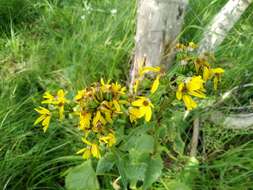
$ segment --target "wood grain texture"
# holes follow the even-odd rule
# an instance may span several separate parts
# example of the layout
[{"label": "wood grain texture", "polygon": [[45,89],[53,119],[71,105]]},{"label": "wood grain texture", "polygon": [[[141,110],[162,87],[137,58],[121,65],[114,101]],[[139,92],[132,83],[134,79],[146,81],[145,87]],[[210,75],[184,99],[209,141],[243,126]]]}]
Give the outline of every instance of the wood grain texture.
[{"label": "wood grain texture", "polygon": [[173,47],[176,41],[176,39],[181,30],[182,25],[185,11],[187,3],[187,0],[138,0],[137,21],[137,25],[135,41],[135,54],[130,73],[130,90],[132,89],[135,77],[141,65],[142,60],[145,59],[145,66],[158,66],[167,67],[170,61],[173,56]]}]

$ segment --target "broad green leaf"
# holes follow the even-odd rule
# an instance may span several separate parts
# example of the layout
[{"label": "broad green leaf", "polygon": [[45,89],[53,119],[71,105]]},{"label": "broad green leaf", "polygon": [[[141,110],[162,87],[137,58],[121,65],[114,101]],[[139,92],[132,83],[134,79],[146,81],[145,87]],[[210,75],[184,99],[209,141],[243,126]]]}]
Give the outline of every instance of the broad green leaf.
[{"label": "broad green leaf", "polygon": [[137,182],[138,180],[142,180],[143,182],[147,166],[146,163],[142,162],[138,162],[140,163],[130,163],[126,165],[125,164],[125,168],[128,180],[131,182]]},{"label": "broad green leaf", "polygon": [[96,175],[95,171],[93,169],[92,165],[91,160],[88,160],[86,161],[80,165],[72,168],[69,171],[65,179],[66,189],[69,190],[98,190],[99,188],[99,184]]},{"label": "broad green leaf", "polygon": [[132,136],[128,139],[126,143],[124,143],[121,147],[122,150],[127,151],[134,150],[142,152],[152,153],[154,149],[154,139],[151,135],[145,134],[141,134],[143,135],[136,135]]},{"label": "broad green leaf", "polygon": [[115,149],[114,148],[114,152],[116,157],[116,165],[118,169],[119,173],[120,174],[122,183],[124,187],[124,189],[128,189],[127,188],[128,183],[127,176],[125,168],[126,159],[124,155],[119,151]]},{"label": "broad green leaf", "polygon": [[101,174],[103,174],[110,171],[113,167],[115,163],[115,155],[114,157],[113,153],[109,152],[107,153],[99,160],[97,165],[96,172],[98,175]]},{"label": "broad green leaf", "polygon": [[163,166],[163,162],[160,156],[160,155],[154,157],[153,158],[151,157],[148,162],[147,168],[145,174],[143,185],[143,189],[148,189],[152,184],[153,183],[159,178],[162,172]]}]

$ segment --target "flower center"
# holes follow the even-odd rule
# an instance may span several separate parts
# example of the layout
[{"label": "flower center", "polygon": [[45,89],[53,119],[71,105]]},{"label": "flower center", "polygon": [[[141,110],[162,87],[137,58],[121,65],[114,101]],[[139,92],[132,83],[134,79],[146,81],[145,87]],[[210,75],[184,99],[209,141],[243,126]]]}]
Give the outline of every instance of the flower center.
[{"label": "flower center", "polygon": [[146,99],[144,102],[143,100],[143,105],[146,106],[150,105],[149,104],[149,103]]}]

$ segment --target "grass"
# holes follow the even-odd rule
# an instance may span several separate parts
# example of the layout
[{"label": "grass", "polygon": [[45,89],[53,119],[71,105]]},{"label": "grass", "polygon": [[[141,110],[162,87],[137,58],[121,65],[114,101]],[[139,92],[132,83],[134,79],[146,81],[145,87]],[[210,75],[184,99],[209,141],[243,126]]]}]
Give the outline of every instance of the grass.
[{"label": "grass", "polygon": [[[102,0],[85,1],[79,0],[73,1],[61,0],[25,1],[13,0],[0,2],[0,22],[1,33],[0,38],[0,165],[1,174],[0,185],[3,189],[64,189],[64,171],[70,166],[82,161],[77,157],[73,156],[79,142],[75,139],[78,135],[75,130],[62,127],[52,127],[47,134],[43,134],[40,128],[33,127],[33,122],[36,116],[33,110],[37,103],[41,94],[47,89],[64,88],[70,90],[76,90],[97,80],[101,77],[116,79],[124,83],[128,78],[131,57],[134,46],[135,18],[135,1]],[[199,157],[201,161],[200,170],[193,185],[193,189],[220,189],[228,190],[237,189],[244,190],[253,188],[252,131],[240,131],[226,130],[205,121],[201,130],[203,142]],[[250,7],[227,37],[217,52],[217,62],[226,69],[221,91],[226,91],[238,85],[253,82],[253,58],[252,54],[253,40],[252,7]],[[183,32],[181,37],[182,41],[199,40],[204,27],[223,5],[225,1],[219,0],[197,0],[192,0],[189,7]],[[234,108],[238,107],[249,106],[252,99],[252,89],[246,88],[234,92],[232,96],[216,109],[228,113],[235,112]],[[165,189],[172,177],[177,178],[177,173],[170,168],[164,172],[161,181],[154,185],[154,189]],[[104,184],[104,189],[111,189],[110,182]],[[113,13],[116,8],[117,14]]]}]

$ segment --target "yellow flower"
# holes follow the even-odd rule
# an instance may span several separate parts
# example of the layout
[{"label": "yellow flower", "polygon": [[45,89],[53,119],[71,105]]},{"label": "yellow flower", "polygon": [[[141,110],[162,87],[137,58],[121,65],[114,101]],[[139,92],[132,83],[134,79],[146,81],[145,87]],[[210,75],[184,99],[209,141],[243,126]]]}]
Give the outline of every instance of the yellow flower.
[{"label": "yellow flower", "polygon": [[112,101],[115,108],[117,112],[120,112],[121,110],[120,104],[119,104],[118,100],[114,100]]},{"label": "yellow flower", "polygon": [[198,73],[200,69],[201,70],[205,68],[204,67],[210,68],[210,64],[208,62],[205,58],[197,58],[194,62],[196,72]]},{"label": "yellow flower", "polygon": [[104,111],[106,112],[103,112],[105,116],[106,121],[111,124],[113,123],[112,116],[112,112],[108,111]]},{"label": "yellow flower", "polygon": [[104,101],[103,101],[100,106],[99,109],[104,116],[105,116],[105,120],[111,124],[113,123],[112,117],[113,115],[113,104],[112,102]]},{"label": "yellow flower", "polygon": [[186,86],[187,90],[190,95],[195,96],[200,98],[204,98],[207,96],[204,94],[205,90],[203,84],[206,82],[200,77],[202,76],[192,76],[194,77],[190,77],[192,78],[186,82]]},{"label": "yellow flower", "polygon": [[218,83],[221,82],[221,76],[224,72],[225,71],[221,68],[214,68],[216,69],[212,69],[212,73],[214,76],[214,80],[213,81],[214,85],[214,89],[217,90],[218,86]]},{"label": "yellow flower", "polygon": [[130,107],[128,110],[129,114],[129,116],[131,123],[137,121],[138,118],[141,118],[140,110],[137,108]]},{"label": "yellow flower", "polygon": [[157,75],[157,76],[152,85],[151,90],[151,94],[155,93],[157,90],[159,86],[160,75]]},{"label": "yellow flower", "polygon": [[86,93],[86,91],[85,90],[82,90],[78,91],[78,92],[74,99],[77,101],[79,101],[85,97]]},{"label": "yellow flower", "polygon": [[68,101],[65,97],[65,92],[61,89],[59,90],[58,90],[56,98],[56,103],[59,109],[59,119],[62,120],[64,119],[64,104],[68,102]]},{"label": "yellow flower", "polygon": [[82,154],[83,159],[85,159],[85,160],[90,158],[92,154],[91,153],[91,148],[89,147],[85,147],[87,148],[84,148],[78,151],[76,154]]},{"label": "yellow flower", "polygon": [[205,91],[204,87],[203,85],[205,81],[200,77],[202,76],[195,76],[179,84],[176,94],[177,99],[180,100],[182,99],[187,109],[187,110],[191,110],[195,108],[197,105],[195,101],[190,97],[193,96],[200,98],[204,98],[206,97],[204,93]]},{"label": "yellow flower", "polygon": [[45,132],[46,132],[49,126],[50,121],[51,117],[51,114],[49,110],[43,107],[39,107],[39,109],[36,109],[34,110],[40,114],[42,115],[38,118],[36,120],[34,123],[34,125],[36,125],[41,122],[42,122],[43,130]]},{"label": "yellow flower", "polygon": [[81,100],[90,99],[93,97],[95,89],[92,87],[88,88],[87,88],[83,90],[78,91],[78,92],[74,99],[76,100],[74,101],[80,102]]},{"label": "yellow flower", "polygon": [[144,117],[145,115],[145,121],[149,122],[152,116],[152,108],[154,107],[150,100],[148,98],[144,97],[139,97],[139,99],[134,101],[133,103],[132,101],[132,106],[135,106],[139,108],[139,110],[137,113],[135,110],[135,117],[140,118],[140,117]]},{"label": "yellow flower", "polygon": [[109,147],[111,147],[116,143],[116,139],[114,134],[113,133],[109,133],[107,136],[103,136],[99,138],[99,141],[105,143],[106,145],[107,143]]},{"label": "yellow flower", "polygon": [[100,111],[97,111],[95,117],[93,119],[92,123],[95,128],[98,124],[100,124],[105,125],[106,123],[106,121],[103,116],[102,116]]},{"label": "yellow flower", "polygon": [[181,50],[183,50],[187,47],[185,45],[181,43],[177,43],[176,45],[176,49]]},{"label": "yellow flower", "polygon": [[209,80],[212,76],[212,69],[208,68],[209,67],[204,67],[203,72],[203,78],[205,81]]},{"label": "yellow flower", "polygon": [[197,44],[196,44],[193,42],[189,42],[188,47],[193,48],[191,49],[196,49],[198,47]]},{"label": "yellow flower", "polygon": [[192,96],[187,95],[183,95],[182,99],[183,99],[185,106],[186,104],[187,110],[191,110],[197,107],[197,105],[195,101],[190,97]]},{"label": "yellow flower", "polygon": [[88,159],[92,156],[91,155],[96,158],[99,159],[101,158],[100,149],[99,151],[99,146],[96,144],[90,142],[84,138],[82,138],[82,141],[88,146],[78,151],[77,154],[84,154],[82,155],[84,159]]},{"label": "yellow flower", "polygon": [[43,98],[46,99],[41,102],[43,104],[53,104],[55,99],[56,98],[52,95],[51,95],[49,91],[48,91],[44,93]]},{"label": "yellow flower", "polygon": [[89,128],[90,127],[91,113],[87,112],[80,112],[80,120],[79,125],[80,129],[84,130],[85,129]]},{"label": "yellow flower", "polygon": [[103,79],[102,77],[100,81],[101,85],[101,88],[102,92],[108,92],[109,91],[111,87],[110,80],[108,80],[106,84]]},{"label": "yellow flower", "polygon": [[116,82],[117,83],[112,83],[111,85],[111,89],[112,93],[116,94],[117,95],[124,95],[126,90],[126,87],[121,87],[121,85]]},{"label": "yellow flower", "polygon": [[57,95],[55,96],[51,95],[50,92],[45,92],[43,96],[43,98],[46,100],[42,101],[42,104],[52,104],[58,106],[59,112],[59,118],[60,120],[64,119],[64,104],[68,102],[68,101],[65,97],[65,92],[61,89],[57,91]]}]

